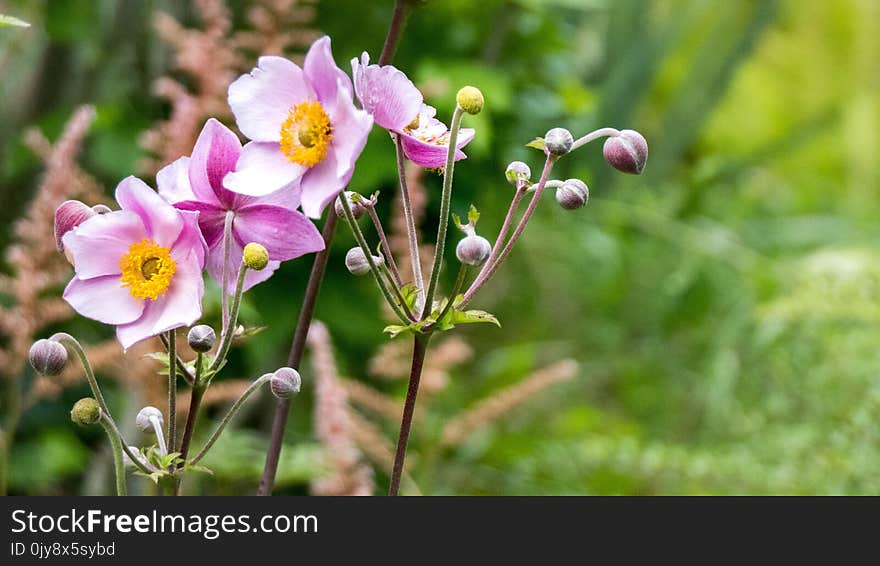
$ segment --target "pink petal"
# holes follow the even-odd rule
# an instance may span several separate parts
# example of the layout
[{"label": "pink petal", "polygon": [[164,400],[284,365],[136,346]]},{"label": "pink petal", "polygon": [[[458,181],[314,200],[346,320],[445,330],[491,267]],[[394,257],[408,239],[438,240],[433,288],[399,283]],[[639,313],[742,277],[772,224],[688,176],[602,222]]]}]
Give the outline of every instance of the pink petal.
[{"label": "pink petal", "polygon": [[198,224],[205,242],[208,247],[216,245],[222,237],[225,223],[226,209],[199,201],[183,201],[176,203],[175,207],[183,211],[191,211],[198,212]]},{"label": "pink petal", "polygon": [[125,210],[119,210],[95,216],[67,233],[63,239],[64,245],[72,255],[77,277],[84,280],[109,275],[118,276],[121,272],[119,265],[120,260],[128,251],[131,245],[142,240],[147,234],[139,216],[133,212]]},{"label": "pink petal", "polygon": [[224,187],[234,192],[251,196],[263,196],[279,190],[297,181],[309,168],[291,162],[281,151],[278,143],[250,142],[244,146],[242,154],[238,162],[236,171],[228,174],[223,181]]},{"label": "pink petal", "polygon": [[[400,133],[404,152],[409,160],[418,165],[425,168],[445,168],[448,145],[440,145],[424,141],[406,133]],[[474,129],[462,128],[459,133],[456,145],[455,161],[466,159],[466,155],[461,149],[474,138]]]},{"label": "pink petal", "polygon": [[[207,261],[207,270],[212,279],[221,287],[222,281],[224,255],[223,245],[219,245],[210,249]],[[242,246],[233,237],[230,250],[230,274],[228,280],[227,293],[232,294],[235,289],[237,273],[242,260],[243,252]],[[265,269],[258,271],[248,270],[246,274],[243,288],[245,292],[255,285],[269,279],[282,262],[271,259]]]},{"label": "pink petal", "polygon": [[324,160],[309,170],[302,179],[302,199],[301,206],[304,213],[312,218],[320,218],[323,210],[345,187],[345,183],[339,178],[335,154],[329,152]]},{"label": "pink petal", "polygon": [[98,214],[92,208],[78,200],[67,200],[60,205],[56,210],[54,216],[54,233],[56,245],[56,249],[60,252],[64,251],[63,237],[70,231],[90,218]]},{"label": "pink petal", "polygon": [[233,226],[233,232],[240,245],[255,242],[265,246],[269,253],[269,259],[284,261],[322,250],[324,246],[323,238],[313,224],[303,214],[281,207],[269,205],[253,205],[237,211]]},{"label": "pink petal", "polygon": [[181,157],[158,171],[156,175],[156,182],[159,195],[172,204],[182,201],[193,200],[197,198],[193,192],[190,182],[189,175],[189,171],[190,157]]},{"label": "pink petal", "polygon": [[189,175],[193,190],[198,200],[211,203],[216,202],[226,203],[232,198],[223,187],[223,179],[227,173],[235,170],[236,163],[243,150],[240,141],[236,135],[217,120],[212,118],[205,123],[194,147],[190,162]]},{"label": "pink petal", "polygon": [[298,103],[314,98],[314,94],[306,82],[303,71],[289,60],[275,56],[265,56],[259,58],[257,67],[248,74],[243,75],[230,85],[228,92],[228,102],[235,116],[239,130],[250,139],[265,142],[279,142],[281,126],[286,119],[292,106]]},{"label": "pink petal", "polygon": [[142,316],[133,322],[117,326],[117,338],[125,349],[140,341],[178,327],[189,326],[201,317],[202,311],[201,305],[204,292],[204,282],[201,275],[201,268],[195,253],[178,262],[173,279],[166,293],[155,301],[147,300]]},{"label": "pink petal", "polygon": [[119,275],[110,275],[84,280],[74,277],[67,286],[62,296],[80,315],[108,324],[122,324],[129,323],[139,318],[144,310],[144,301],[132,297],[126,288],[122,286]]},{"label": "pink petal", "polygon": [[310,48],[305,58],[304,65],[304,75],[315,91],[320,102],[333,101],[336,97],[339,82],[347,89],[350,98],[353,89],[351,81],[345,73],[337,67],[332,55],[331,40],[327,35],[315,41]]},{"label": "pink petal", "polygon": [[364,52],[359,63],[357,59],[352,59],[352,65],[355,89],[357,96],[365,110],[372,115],[377,124],[390,131],[401,131],[418,117],[423,101],[422,94],[403,72],[392,66],[369,65],[369,55]]},{"label": "pink petal", "polygon": [[258,204],[266,204],[280,206],[291,210],[295,210],[300,206],[301,188],[299,182],[295,182],[269,194],[258,197],[252,197],[229,191],[234,197],[230,208],[234,210],[239,210],[247,206]]},{"label": "pink petal", "polygon": [[175,262],[179,262],[191,253],[195,253],[200,268],[204,267],[207,248],[205,240],[199,226],[199,221],[200,213],[192,211],[179,211],[184,220],[184,226],[177,240],[173,245],[171,249],[171,255]]},{"label": "pink petal", "polygon": [[117,186],[115,196],[122,209],[135,212],[141,219],[147,231],[147,236],[163,246],[171,246],[177,239],[184,224],[183,219],[179,212],[142,181],[134,176],[129,176],[121,181]]}]

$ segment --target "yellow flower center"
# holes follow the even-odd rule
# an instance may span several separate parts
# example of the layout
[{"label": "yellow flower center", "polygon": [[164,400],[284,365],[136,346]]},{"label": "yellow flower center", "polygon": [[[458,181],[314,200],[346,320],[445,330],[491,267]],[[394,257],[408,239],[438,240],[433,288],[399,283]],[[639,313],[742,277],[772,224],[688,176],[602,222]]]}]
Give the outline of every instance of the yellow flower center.
[{"label": "yellow flower center", "polygon": [[329,143],[333,136],[329,117],[319,102],[313,101],[306,101],[293,106],[281,127],[281,139],[280,144],[281,150],[290,161],[308,167],[312,167],[322,161],[327,154]]},{"label": "yellow flower center", "polygon": [[119,264],[122,272],[121,281],[123,287],[128,287],[129,292],[134,298],[154,300],[165,294],[170,284],[176,269],[176,263],[171,259],[170,248],[161,246],[151,239],[144,238],[140,241],[131,245],[127,253],[120,259]]}]

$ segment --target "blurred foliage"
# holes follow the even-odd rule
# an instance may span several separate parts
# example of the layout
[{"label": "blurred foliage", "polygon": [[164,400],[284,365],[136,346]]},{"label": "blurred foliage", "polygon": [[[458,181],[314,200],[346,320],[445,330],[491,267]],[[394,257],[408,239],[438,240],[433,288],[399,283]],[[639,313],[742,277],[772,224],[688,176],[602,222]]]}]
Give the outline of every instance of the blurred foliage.
[{"label": "blurred foliage", "polygon": [[[855,0],[760,0],[722,3],[699,0],[432,0],[415,11],[394,63],[415,78],[447,121],[456,87],[468,82],[486,92],[486,110],[470,122],[479,132],[457,171],[453,210],[462,214],[472,201],[480,208],[484,235],[496,232],[511,195],[502,173],[509,160],[522,159],[539,169],[540,155],[523,144],[558,124],[578,134],[604,125],[641,130],[652,151],[644,176],[624,177],[603,164],[600,145],[589,146],[561,162],[556,175],[586,179],[592,193],[589,207],[571,214],[547,198],[508,263],[473,304],[497,314],[503,327],[463,328],[477,359],[454,373],[451,384],[433,403],[448,414],[554,360],[571,356],[581,361],[581,375],[479,432],[458,448],[436,453],[441,422],[427,419],[414,432],[413,478],[424,493],[475,494],[666,493],[877,493],[880,489],[880,309],[880,197],[880,3]],[[0,3],[0,11],[32,23],[32,28],[0,27],[0,173],[0,225],[7,227],[23,208],[39,175],[38,162],[22,145],[22,128],[36,124],[52,137],[78,103],[94,103],[99,113],[81,162],[111,189],[142,157],[137,136],[169,109],[149,94],[153,79],[169,72],[169,53],[151,30],[150,13],[162,8],[197,26],[186,4],[161,0],[13,0]],[[72,395],[40,406],[24,419],[14,451],[11,487],[17,493],[78,493],[88,455],[101,441],[64,421]],[[384,341],[378,294],[369,281],[349,277],[341,259],[354,240],[343,230],[337,239],[316,316],[329,326],[343,374],[367,380],[363,361]],[[231,371],[254,376],[283,363],[310,263],[305,259],[288,264],[247,297],[246,322],[269,326],[232,357]],[[377,60],[393,2],[322,1],[317,26],[332,37],[340,66],[366,48]],[[201,481],[208,492],[248,491],[258,472],[271,403],[265,398],[213,454],[216,477]],[[308,394],[302,395],[292,413],[283,493],[300,493],[315,472]],[[352,188],[392,195],[396,176],[392,145],[376,130],[355,171]],[[378,384],[402,399],[404,383]],[[377,470],[379,490],[387,481],[386,470]],[[240,18],[246,3],[228,2]],[[431,176],[428,189],[439,191],[440,177]]]}]

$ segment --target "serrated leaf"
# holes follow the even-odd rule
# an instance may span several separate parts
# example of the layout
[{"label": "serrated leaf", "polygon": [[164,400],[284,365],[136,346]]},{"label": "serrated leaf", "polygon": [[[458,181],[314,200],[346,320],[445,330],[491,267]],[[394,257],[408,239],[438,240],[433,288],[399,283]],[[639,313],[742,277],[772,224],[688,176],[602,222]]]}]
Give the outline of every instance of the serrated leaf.
[{"label": "serrated leaf", "polygon": [[475,227],[480,217],[480,214],[476,207],[471,203],[468,214],[468,219],[471,226]]},{"label": "serrated leaf", "polygon": [[544,139],[540,137],[538,137],[526,144],[526,147],[531,147],[542,151],[546,148],[546,143]]},{"label": "serrated leaf", "polygon": [[0,14],[0,26],[30,27],[31,24],[18,18],[11,16]]}]

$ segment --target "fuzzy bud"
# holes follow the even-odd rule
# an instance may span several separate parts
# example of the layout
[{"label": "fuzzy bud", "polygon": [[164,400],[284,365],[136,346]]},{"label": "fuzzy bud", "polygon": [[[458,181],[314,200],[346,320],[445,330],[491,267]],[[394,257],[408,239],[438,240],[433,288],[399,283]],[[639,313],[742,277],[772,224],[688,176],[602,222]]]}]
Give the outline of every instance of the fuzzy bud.
[{"label": "fuzzy bud", "polygon": [[[357,275],[364,275],[370,271],[370,266],[364,253],[360,247],[353,247],[346,253],[345,264],[350,273]],[[384,259],[380,256],[373,256],[373,261],[377,266],[384,263]]]},{"label": "fuzzy bud", "polygon": [[72,229],[99,213],[96,210],[77,200],[68,200],[61,204],[55,211],[54,231],[56,247],[59,252],[64,252],[63,236]]},{"label": "fuzzy bud", "polygon": [[139,430],[143,432],[155,432],[153,424],[153,419],[157,420],[159,428],[163,427],[164,419],[160,410],[152,406],[146,406],[139,411],[136,417],[136,424]]},{"label": "fuzzy bud", "polygon": [[484,263],[488,257],[491,251],[491,244],[487,239],[477,235],[471,234],[460,240],[456,248],[456,256],[462,263],[472,266],[478,266]]},{"label": "fuzzy bud", "polygon": [[350,191],[346,191],[336,199],[334,207],[336,214],[339,218],[345,218],[345,212],[341,200],[343,195],[347,198],[350,209],[355,219],[358,219],[362,217],[366,211],[365,207],[361,203],[362,197],[358,198],[354,198],[357,193]]},{"label": "fuzzy bud", "polygon": [[270,388],[274,396],[280,399],[286,399],[300,392],[301,386],[301,378],[299,373],[294,369],[287,367],[282,367],[272,374],[270,381]]},{"label": "fuzzy bud", "polygon": [[216,334],[213,328],[207,325],[198,325],[191,328],[187,337],[189,346],[196,352],[203,353],[210,351],[216,340]]},{"label": "fuzzy bud", "polygon": [[60,374],[66,365],[68,358],[68,353],[65,347],[58,342],[52,340],[40,339],[33,344],[29,351],[29,360],[31,365],[38,374],[48,376],[55,376]]},{"label": "fuzzy bud", "polygon": [[267,249],[262,245],[257,243],[251,242],[244,247],[243,254],[243,261],[248,268],[255,271],[259,271],[265,268],[268,264],[269,258]]},{"label": "fuzzy bud", "polygon": [[505,176],[509,183],[515,186],[519,183],[529,182],[531,178],[531,171],[529,167],[526,163],[519,161],[514,161],[509,164],[505,172]]},{"label": "fuzzy bud", "polygon": [[471,86],[465,86],[460,89],[456,96],[456,101],[459,107],[467,113],[473,115],[480,113],[484,105],[484,98],[482,93],[478,88]]},{"label": "fuzzy bud", "polygon": [[582,181],[578,179],[568,179],[556,190],[556,200],[561,207],[567,210],[572,210],[580,208],[586,205],[589,199],[589,190],[586,184]]},{"label": "fuzzy bud", "polygon": [[644,137],[635,130],[622,130],[618,136],[609,137],[605,142],[603,148],[603,154],[606,161],[613,167],[622,172],[632,174],[640,174],[644,169],[648,156],[648,146]]},{"label": "fuzzy bud", "polygon": [[81,399],[75,403],[71,410],[70,415],[72,421],[79,426],[86,426],[94,424],[100,421],[102,414],[100,406],[94,398],[88,397]]},{"label": "fuzzy bud", "polygon": [[551,154],[555,156],[561,156],[567,154],[571,149],[574,139],[570,131],[564,128],[553,128],[546,133],[544,138],[547,150]]}]

